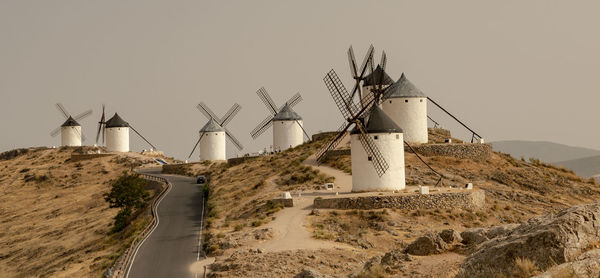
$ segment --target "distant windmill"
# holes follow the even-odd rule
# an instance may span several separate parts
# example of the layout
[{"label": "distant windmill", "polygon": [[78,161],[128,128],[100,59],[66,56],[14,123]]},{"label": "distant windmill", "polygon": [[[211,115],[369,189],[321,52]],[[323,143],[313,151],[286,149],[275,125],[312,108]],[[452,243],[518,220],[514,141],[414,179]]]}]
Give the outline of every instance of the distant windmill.
[{"label": "distant windmill", "polygon": [[129,152],[129,128],[130,128],[155,150],[157,148],[152,144],[126,121],[124,121],[116,112],[109,120],[105,121],[105,107],[103,104],[102,109],[102,114],[98,125],[98,129],[96,137],[96,143],[98,143],[101,135],[103,144],[106,138],[106,147],[108,152]]},{"label": "distant windmill", "polygon": [[403,132],[376,104],[377,94],[366,95],[362,100],[365,101],[362,107],[356,104],[333,69],[332,70],[325,76],[324,81],[341,113],[346,122],[340,127],[336,136],[325,145],[317,154],[317,160],[322,161],[328,151],[336,147],[346,135],[348,130],[352,127],[351,136],[351,157],[353,180],[352,191],[384,191],[399,190],[405,187],[404,153]]},{"label": "distant windmill", "polygon": [[83,141],[85,141],[85,136],[83,136],[80,124],[77,122],[88,116],[92,114],[92,109],[88,110],[73,117],[67,111],[61,103],[56,103],[56,107],[61,114],[66,120],[61,126],[53,130],[50,134],[52,137],[56,137],[60,132],[61,136],[61,146],[81,146]]},{"label": "distant windmill", "polygon": [[188,158],[190,158],[198,145],[200,145],[200,160],[226,160],[226,137],[240,150],[244,149],[241,144],[225,126],[234,118],[241,109],[239,104],[235,103],[222,118],[217,117],[215,113],[205,104],[202,102],[197,105],[197,109],[201,112],[208,118],[208,122],[199,130],[199,138],[191,152]]},{"label": "distant windmill", "polygon": [[302,96],[298,93],[293,96],[283,105],[278,108],[263,86],[257,92],[257,94],[269,111],[270,115],[261,122],[251,133],[252,138],[255,139],[267,130],[271,126],[273,126],[273,150],[283,150],[294,147],[303,143],[303,133],[310,141],[310,137],[304,129],[302,118],[291,109],[302,100]]}]

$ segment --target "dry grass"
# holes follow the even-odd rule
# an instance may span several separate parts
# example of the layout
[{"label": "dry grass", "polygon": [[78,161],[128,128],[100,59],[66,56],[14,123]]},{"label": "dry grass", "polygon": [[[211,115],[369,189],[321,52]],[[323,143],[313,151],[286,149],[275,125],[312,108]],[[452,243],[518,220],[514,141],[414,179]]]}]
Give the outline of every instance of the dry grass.
[{"label": "dry grass", "polygon": [[0,271],[4,277],[94,277],[100,275],[122,251],[133,234],[148,221],[147,215],[143,215],[121,234],[109,235],[116,209],[111,209],[102,197],[109,189],[109,180],[115,178],[132,165],[145,162],[143,157],[129,158],[124,156],[106,157],[77,162],[70,162],[71,153],[82,153],[85,148],[60,148],[56,149],[34,148],[25,151],[15,152],[11,155],[0,155],[5,160],[0,160],[0,212],[1,217],[0,224]]},{"label": "dry grass", "polygon": [[530,260],[526,258],[516,258],[515,261],[514,268],[512,274],[513,277],[520,278],[525,278],[533,276],[539,273],[539,268]]}]

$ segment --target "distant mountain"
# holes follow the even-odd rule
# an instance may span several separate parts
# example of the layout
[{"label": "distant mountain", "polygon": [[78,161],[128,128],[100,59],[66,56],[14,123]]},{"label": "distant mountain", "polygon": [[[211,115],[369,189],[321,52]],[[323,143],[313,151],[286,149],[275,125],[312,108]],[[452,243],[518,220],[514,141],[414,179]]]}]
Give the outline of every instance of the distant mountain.
[{"label": "distant mountain", "polygon": [[585,177],[596,176],[600,176],[600,156],[593,156],[589,157],[571,160],[552,163],[558,165],[559,165],[572,170],[580,176]]},{"label": "distant mountain", "polygon": [[514,158],[519,158],[523,157],[527,159],[533,157],[549,163],[574,160],[596,156],[600,156],[600,150],[598,150],[587,148],[570,146],[551,142],[541,141],[526,141],[511,140],[507,141],[502,141],[492,142],[493,148],[496,151],[511,154]]}]

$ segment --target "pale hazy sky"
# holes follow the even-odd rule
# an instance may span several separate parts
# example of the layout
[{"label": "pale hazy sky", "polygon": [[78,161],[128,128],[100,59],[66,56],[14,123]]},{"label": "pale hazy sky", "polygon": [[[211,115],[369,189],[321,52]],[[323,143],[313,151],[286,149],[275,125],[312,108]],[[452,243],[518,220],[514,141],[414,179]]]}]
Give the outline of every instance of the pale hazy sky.
[{"label": "pale hazy sky", "polygon": [[[294,108],[303,117],[308,133],[338,128],[342,119],[322,81],[324,74],[333,67],[350,88],[352,84],[345,53],[351,44],[360,60],[371,42],[375,46],[377,60],[383,48],[388,54],[388,73],[396,80],[402,72],[423,91],[466,122],[488,141],[509,139],[542,140],[600,149],[598,122],[600,47],[598,36],[600,1],[347,1],[156,1],[148,0],[58,1],[0,0],[0,151],[19,147],[60,145],[60,137],[51,138],[48,133],[64,121],[53,105],[61,101],[73,115],[91,107],[95,114],[80,122],[92,145],[101,105],[105,103],[109,114],[117,112],[158,147],[169,155],[186,158],[197,138],[197,131],[207,120],[194,107],[202,100],[221,116],[236,101],[244,108],[228,126],[246,148],[242,153],[255,151],[271,143],[272,137],[270,129],[254,142],[248,133],[268,114],[255,92],[264,85],[279,105],[299,91],[305,99]],[[460,137],[468,139],[469,135],[430,104],[430,114]],[[149,148],[136,138],[131,141],[132,151]],[[228,154],[235,155],[237,150],[228,142]]]}]

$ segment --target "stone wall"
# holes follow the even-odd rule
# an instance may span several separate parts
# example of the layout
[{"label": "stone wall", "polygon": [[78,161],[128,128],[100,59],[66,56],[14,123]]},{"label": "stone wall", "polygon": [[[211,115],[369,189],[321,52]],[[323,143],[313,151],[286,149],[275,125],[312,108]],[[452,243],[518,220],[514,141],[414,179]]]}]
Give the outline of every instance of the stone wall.
[{"label": "stone wall", "polygon": [[332,136],[338,133],[334,131],[330,131],[328,132],[323,132],[315,134],[312,135],[312,141],[317,141],[327,137]]},{"label": "stone wall", "polygon": [[[420,154],[424,156],[447,156],[454,157],[458,159],[471,159],[481,161],[485,160],[491,157],[492,151],[492,144],[472,144],[468,143],[456,144],[454,143],[450,144],[446,143],[444,144],[430,144],[418,145],[412,146],[415,151]],[[405,149],[408,151],[408,148]]]},{"label": "stone wall", "polygon": [[280,205],[284,207],[293,207],[293,199],[290,199],[277,198],[267,201],[271,203],[274,205]]},{"label": "stone wall", "polygon": [[335,150],[331,150],[326,153],[326,157],[331,157],[347,155],[351,155],[351,150],[349,149],[333,149]]},{"label": "stone wall", "polygon": [[485,192],[481,190],[465,190],[460,192],[445,193],[441,193],[401,195],[373,196],[346,197],[328,198],[316,198],[314,201],[314,208],[329,209],[372,209],[391,208],[417,210],[418,209],[435,209],[458,208],[467,208],[472,209],[481,208],[485,202]]}]

